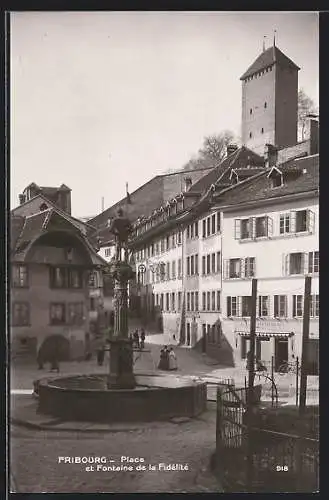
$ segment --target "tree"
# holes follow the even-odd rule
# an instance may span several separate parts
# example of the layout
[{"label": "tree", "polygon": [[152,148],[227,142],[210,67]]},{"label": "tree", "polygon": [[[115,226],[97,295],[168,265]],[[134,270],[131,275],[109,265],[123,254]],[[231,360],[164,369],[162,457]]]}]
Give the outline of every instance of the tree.
[{"label": "tree", "polygon": [[308,115],[313,114],[318,114],[318,109],[313,100],[307,95],[303,89],[300,89],[298,93],[298,129],[300,141],[305,139],[306,127],[308,119]]},{"label": "tree", "polygon": [[218,134],[212,134],[204,138],[202,147],[201,147],[196,155],[192,156],[192,158],[184,165],[183,170],[191,170],[202,169],[208,168],[213,166],[224,158],[226,151],[227,145],[231,143],[234,138],[234,134],[230,131],[226,130]]}]

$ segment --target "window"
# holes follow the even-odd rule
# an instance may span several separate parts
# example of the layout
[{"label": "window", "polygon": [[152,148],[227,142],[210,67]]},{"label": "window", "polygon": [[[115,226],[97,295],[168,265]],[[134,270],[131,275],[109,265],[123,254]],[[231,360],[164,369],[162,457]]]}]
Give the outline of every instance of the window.
[{"label": "window", "polygon": [[210,263],[210,255],[209,253],[206,257],[206,274],[210,274],[210,268],[211,270]]},{"label": "window", "polygon": [[12,281],[13,287],[28,287],[28,275],[27,266],[18,264],[19,265],[13,265],[12,270]]},{"label": "window", "polygon": [[288,214],[281,214],[280,217],[280,234],[290,233],[290,215]]},{"label": "window", "polygon": [[194,231],[195,237],[198,237],[199,234],[198,229],[198,221],[194,223],[194,229],[195,227]]},{"label": "window", "polygon": [[211,217],[211,234],[215,234],[216,230],[216,214],[213,214]]},{"label": "window", "polygon": [[319,271],[319,252],[317,251],[313,252],[309,252],[308,257],[308,273],[318,273]]},{"label": "window", "polygon": [[165,244],[164,246],[164,241],[162,238],[160,241],[160,251],[161,253],[164,252]]},{"label": "window", "polygon": [[211,307],[210,299],[211,297],[210,292],[211,291],[207,292],[207,311],[210,311]]},{"label": "window", "polygon": [[256,237],[262,237],[267,236],[268,232],[267,229],[268,223],[267,225],[268,220],[269,219],[265,216],[261,217],[257,217],[256,220]]},{"label": "window", "polygon": [[211,272],[214,273],[216,272],[216,255],[217,254],[213,253],[211,255]]},{"label": "window", "polygon": [[166,311],[169,311],[169,293],[166,293]]},{"label": "window", "polygon": [[199,293],[197,290],[195,293],[195,311],[198,311],[199,309]]},{"label": "window", "polygon": [[178,293],[178,310],[181,310],[181,303],[182,297],[182,293],[180,290]]},{"label": "window", "polygon": [[89,287],[91,288],[95,288],[97,285],[97,273],[95,272],[91,272],[89,276]]},{"label": "window", "polygon": [[217,294],[217,311],[220,311],[221,309],[221,299],[220,292],[218,289]]},{"label": "window", "polygon": [[250,116],[252,113],[252,109],[250,107]]},{"label": "window", "polygon": [[202,237],[205,238],[206,236],[206,220],[205,218],[202,222]]},{"label": "window", "polygon": [[187,311],[190,311],[190,292],[187,292]]},{"label": "window", "polygon": [[179,246],[182,242],[182,235],[181,231],[178,231],[177,236],[177,243]]},{"label": "window", "polygon": [[194,255],[191,255],[190,260],[191,258],[191,275],[195,274],[194,273]]},{"label": "window", "polygon": [[219,252],[217,252],[217,273],[220,273],[221,271],[221,253]]},{"label": "window", "polygon": [[165,246],[166,250],[168,250],[170,249],[170,239],[168,235],[166,238],[166,248]]},{"label": "window", "polygon": [[164,308],[164,295],[162,292],[160,295],[160,308],[162,312]]},{"label": "window", "polygon": [[210,234],[210,217],[208,217],[207,220],[207,236],[211,235]]},{"label": "window", "polygon": [[106,248],[105,251],[105,257],[110,257],[111,255],[111,248]]},{"label": "window", "polygon": [[252,132],[249,133],[249,138],[252,138]]},{"label": "window", "polygon": [[13,302],[12,305],[12,326],[29,326],[30,322],[30,307],[28,302]]},{"label": "window", "polygon": [[285,295],[275,295],[274,298],[274,317],[287,317],[287,296]]},{"label": "window", "polygon": [[84,309],[83,303],[69,303],[68,306],[68,324],[73,325],[80,325],[83,323]]},{"label": "window", "polygon": [[187,257],[187,262],[186,260],[187,264],[187,274],[189,277],[191,269],[190,268],[190,257]]},{"label": "window", "polygon": [[83,271],[80,269],[75,269],[64,267],[50,267],[50,288],[82,288],[83,284]]},{"label": "window", "polygon": [[204,256],[202,256],[202,274],[205,275],[206,273],[206,257]]},{"label": "window", "polygon": [[240,267],[241,269],[240,263],[240,259],[230,259],[229,262],[229,278],[239,278],[240,276]]},{"label": "window", "polygon": [[261,132],[263,135],[264,131],[264,128],[261,128]]},{"label": "window", "polygon": [[180,278],[182,274],[182,261],[180,257],[178,260],[178,278]]},{"label": "window", "polygon": [[203,292],[202,295],[202,310],[205,311],[206,309],[206,292]]},{"label": "window", "polygon": [[313,317],[319,317],[319,295],[317,294],[315,295],[311,295],[310,310],[310,316]]},{"label": "window", "polygon": [[245,260],[245,277],[249,277],[248,278],[256,276],[255,275],[255,258],[253,257],[247,257]]},{"label": "window", "polygon": [[281,173],[273,171],[270,178],[271,180],[271,184],[272,188],[281,187],[283,184],[283,176]]},{"label": "window", "polygon": [[172,311],[176,310],[175,309],[175,294],[176,293],[172,292],[171,297]]},{"label": "window", "polygon": [[50,324],[53,325],[58,325],[65,324],[66,321],[65,316],[65,304],[63,303],[54,303],[50,304]]},{"label": "window", "polygon": [[242,296],[242,303],[241,301],[242,309],[242,316],[251,316],[251,296]]},{"label": "window", "polygon": [[194,311],[194,296],[195,296],[194,292],[191,292],[191,311]]},{"label": "window", "polygon": [[199,272],[198,267],[198,254],[196,254],[195,257],[195,273],[197,276]]},{"label": "window", "polygon": [[237,297],[229,296],[227,298],[227,317],[236,316],[237,316]]},{"label": "window", "polygon": [[172,279],[175,279],[176,277],[176,261],[173,261],[172,264]]},{"label": "window", "polygon": [[303,313],[303,295],[293,295],[293,317],[302,317]]},{"label": "window", "polygon": [[171,242],[172,244],[171,248],[175,248],[176,246],[176,241],[174,233],[171,238]]},{"label": "window", "polygon": [[296,232],[303,232],[307,231],[307,210],[303,210],[301,211],[297,211],[296,214]]},{"label": "window", "polygon": [[289,255],[289,273],[290,275],[297,274],[303,274],[304,270],[303,262],[304,258],[304,254],[302,253],[293,253]]},{"label": "window", "polygon": [[214,291],[210,292],[212,293],[212,308],[211,306],[212,311],[215,311],[216,309],[216,292]]},{"label": "window", "polygon": [[170,262],[167,262],[166,265],[166,279],[169,280],[170,278]]},{"label": "window", "polygon": [[259,296],[259,313],[259,317],[265,317],[269,316],[269,296]]},{"label": "window", "polygon": [[218,212],[217,215],[217,232],[220,232],[221,225],[220,212]]},{"label": "window", "polygon": [[[265,102],[264,105],[264,109],[268,108],[267,107],[267,102]],[[266,69],[266,71],[267,71],[267,70]]]},{"label": "window", "polygon": [[240,238],[242,239],[246,239],[251,238],[251,228],[250,219],[242,219],[241,222],[241,234]]}]

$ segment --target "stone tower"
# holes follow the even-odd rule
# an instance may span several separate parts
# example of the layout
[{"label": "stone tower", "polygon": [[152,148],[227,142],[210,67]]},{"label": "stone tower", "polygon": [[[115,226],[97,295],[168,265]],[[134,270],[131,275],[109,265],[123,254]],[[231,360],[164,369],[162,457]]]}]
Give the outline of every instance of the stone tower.
[{"label": "stone tower", "polygon": [[240,78],[242,82],[242,140],[243,144],[260,155],[264,154],[265,143],[281,147],[293,145],[297,142],[297,117],[298,95],[298,72],[300,68],[276,47],[275,44],[263,52]]}]

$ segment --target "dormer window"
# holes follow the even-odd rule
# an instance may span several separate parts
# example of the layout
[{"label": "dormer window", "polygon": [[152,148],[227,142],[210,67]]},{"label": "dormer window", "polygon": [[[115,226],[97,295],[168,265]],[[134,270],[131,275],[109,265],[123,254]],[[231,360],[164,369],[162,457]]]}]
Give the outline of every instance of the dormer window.
[{"label": "dormer window", "polygon": [[268,177],[271,183],[272,188],[281,187],[283,184],[283,175],[281,171],[275,167],[273,167],[268,175]]},{"label": "dormer window", "polygon": [[48,209],[48,207],[46,203],[42,203],[39,208],[41,210],[39,211],[44,211]]}]

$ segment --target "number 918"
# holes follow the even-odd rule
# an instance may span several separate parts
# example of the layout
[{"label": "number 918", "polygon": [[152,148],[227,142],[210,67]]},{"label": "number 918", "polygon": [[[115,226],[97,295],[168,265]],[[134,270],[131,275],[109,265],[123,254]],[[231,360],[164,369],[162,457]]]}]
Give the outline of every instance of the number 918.
[{"label": "number 918", "polygon": [[288,471],[288,466],[286,465],[282,466],[284,465],[277,465],[276,467],[276,471],[280,472],[281,471]]}]

